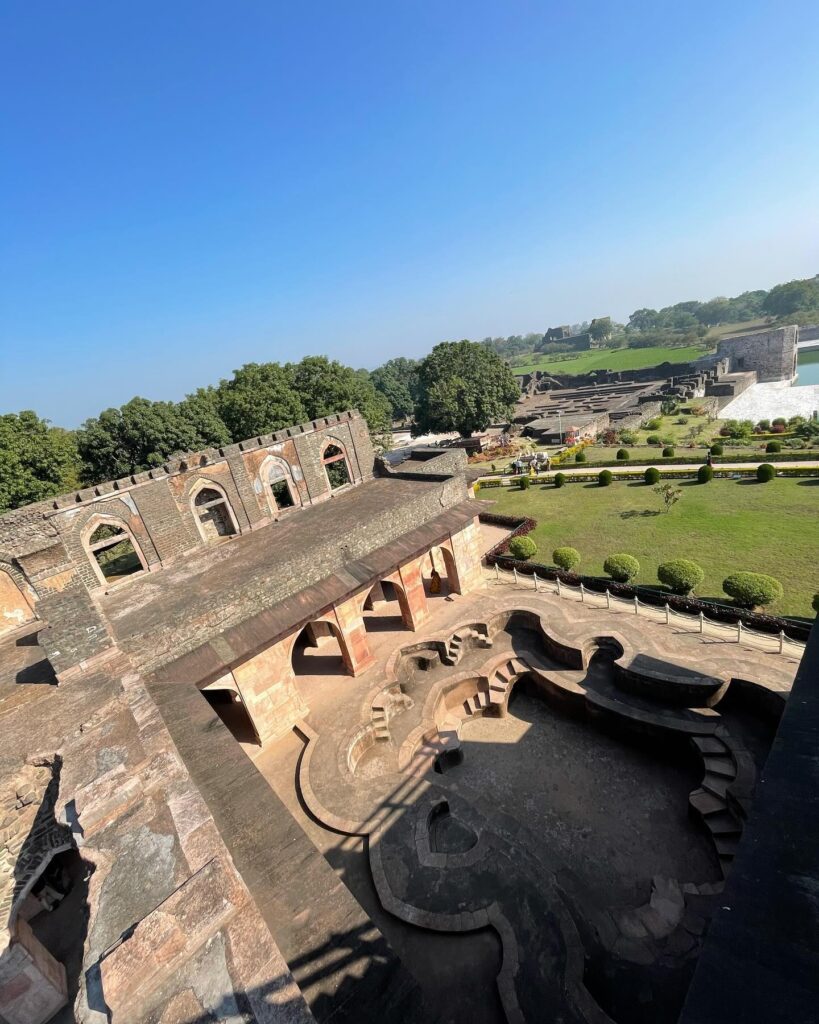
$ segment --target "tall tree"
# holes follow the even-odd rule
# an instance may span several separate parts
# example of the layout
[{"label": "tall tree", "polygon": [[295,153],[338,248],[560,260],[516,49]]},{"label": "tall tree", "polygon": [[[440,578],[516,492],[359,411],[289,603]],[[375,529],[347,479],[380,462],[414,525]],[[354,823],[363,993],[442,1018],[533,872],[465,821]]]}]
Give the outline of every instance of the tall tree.
[{"label": "tall tree", "polygon": [[219,412],[219,394],[216,388],[210,386],[205,388],[199,388],[178,404],[178,409],[183,418],[191,424],[196,432],[200,446],[218,447],[231,443],[231,434]]},{"label": "tall tree", "polygon": [[292,367],[270,362],[266,363],[249,363],[236,370],[230,380],[222,380],[216,390],[216,400],[219,413],[234,441],[240,441],[254,436],[272,432],[304,421],[310,417],[294,387]]},{"label": "tall tree", "polygon": [[49,425],[48,421],[41,419],[31,410],[0,416],[0,512],[19,507],[70,490],[78,485],[80,462],[75,436],[73,432]]},{"label": "tall tree", "polygon": [[309,356],[294,364],[286,364],[292,376],[294,390],[305,410],[307,419],[313,419],[338,413],[351,408],[357,409],[366,419],[377,448],[388,448],[390,442],[391,412],[389,402],[374,386],[366,370],[355,370],[325,356]]},{"label": "tall tree", "polygon": [[787,283],[776,285],[768,294],[764,301],[764,311],[774,316],[787,316],[802,310],[808,310],[819,309],[819,276],[809,279],[795,280]]},{"label": "tall tree", "polygon": [[370,378],[376,390],[383,394],[391,406],[394,419],[405,419],[412,415],[418,395],[418,361],[402,357],[389,360],[370,374]]},{"label": "tall tree", "polygon": [[419,398],[416,405],[414,433],[458,431],[464,437],[485,429],[490,423],[509,421],[521,391],[510,370],[497,354],[481,344],[463,340],[458,342],[447,342],[437,345],[419,365]]}]

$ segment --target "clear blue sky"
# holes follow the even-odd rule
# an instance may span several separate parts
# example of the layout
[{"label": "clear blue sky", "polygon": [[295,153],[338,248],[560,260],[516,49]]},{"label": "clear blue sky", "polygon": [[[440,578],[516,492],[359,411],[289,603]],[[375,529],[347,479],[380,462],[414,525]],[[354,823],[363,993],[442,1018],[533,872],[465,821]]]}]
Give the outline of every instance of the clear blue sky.
[{"label": "clear blue sky", "polygon": [[622,319],[635,307],[737,292],[819,272],[819,4],[814,0],[555,2],[404,0],[301,2],[179,0],[135,3],[6,1],[0,10],[0,412],[30,408],[66,427],[135,395],[176,399],[251,360],[290,360],[317,351],[369,368],[396,354],[422,355],[440,340],[522,332],[610,313]]}]

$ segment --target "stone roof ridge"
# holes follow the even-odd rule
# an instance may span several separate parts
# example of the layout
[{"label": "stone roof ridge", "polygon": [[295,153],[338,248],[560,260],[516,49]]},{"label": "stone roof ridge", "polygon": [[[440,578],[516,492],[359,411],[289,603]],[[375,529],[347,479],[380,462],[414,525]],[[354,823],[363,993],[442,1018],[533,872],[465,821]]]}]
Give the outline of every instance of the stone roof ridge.
[{"label": "stone roof ridge", "polygon": [[10,524],[39,513],[43,519],[56,512],[128,489],[140,484],[185,472],[197,465],[204,466],[235,454],[257,450],[339,424],[363,418],[357,409],[349,409],[342,412],[280,429],[274,432],[249,438],[217,448],[211,447],[192,452],[175,455],[161,465],[113,480],[81,488],[0,514],[0,523]]}]

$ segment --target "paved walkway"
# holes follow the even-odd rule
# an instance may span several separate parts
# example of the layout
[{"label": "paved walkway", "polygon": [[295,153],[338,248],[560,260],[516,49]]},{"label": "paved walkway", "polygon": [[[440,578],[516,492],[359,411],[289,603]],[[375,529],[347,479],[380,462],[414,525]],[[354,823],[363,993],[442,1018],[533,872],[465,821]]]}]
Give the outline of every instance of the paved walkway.
[{"label": "paved walkway", "polygon": [[[676,632],[701,635],[704,643],[716,641],[734,645],[749,652],[759,651],[778,655],[796,664],[800,661],[805,649],[804,644],[786,637],[782,639],[774,635],[715,621],[703,616],[702,622],[698,616],[675,611],[640,602],[635,610],[634,600],[610,596],[561,584],[559,590],[554,580],[537,579],[537,592],[555,594],[567,600],[583,604],[589,609],[605,609],[614,614],[633,616],[637,614],[640,618],[667,625]],[[492,567],[484,567],[485,578],[490,587],[513,587],[530,592],[535,591],[535,579],[531,576],[519,574],[516,583],[514,573]]]},{"label": "paved walkway", "polygon": [[771,419],[779,416],[788,417],[799,415],[810,417],[819,407],[819,385],[801,385],[791,386],[789,381],[771,382],[753,384],[722,409],[719,415],[719,419],[750,419],[756,421],[763,418]]}]

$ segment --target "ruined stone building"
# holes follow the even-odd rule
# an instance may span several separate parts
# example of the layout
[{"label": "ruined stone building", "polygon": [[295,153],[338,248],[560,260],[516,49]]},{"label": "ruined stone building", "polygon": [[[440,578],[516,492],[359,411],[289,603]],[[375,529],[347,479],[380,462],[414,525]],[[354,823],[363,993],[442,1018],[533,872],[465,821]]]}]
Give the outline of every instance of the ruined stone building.
[{"label": "ruined stone building", "polygon": [[[418,449],[395,467],[376,459],[361,415],[347,412],[218,449],[193,453],[156,468],[0,516],[0,1023],[5,1024],[292,1024],[296,1022],[444,1024],[655,1024],[803,1020],[819,983],[817,918],[802,880],[817,878],[819,823],[808,807],[819,778],[814,647],[796,679],[798,658],[737,643],[717,644],[664,623],[566,601],[552,593],[489,585],[481,555],[509,532],[487,523],[465,480],[466,455],[458,449]],[[746,970],[735,951],[756,942]],[[800,923],[794,939],[778,908]],[[761,946],[760,925],[776,942]]]}]

